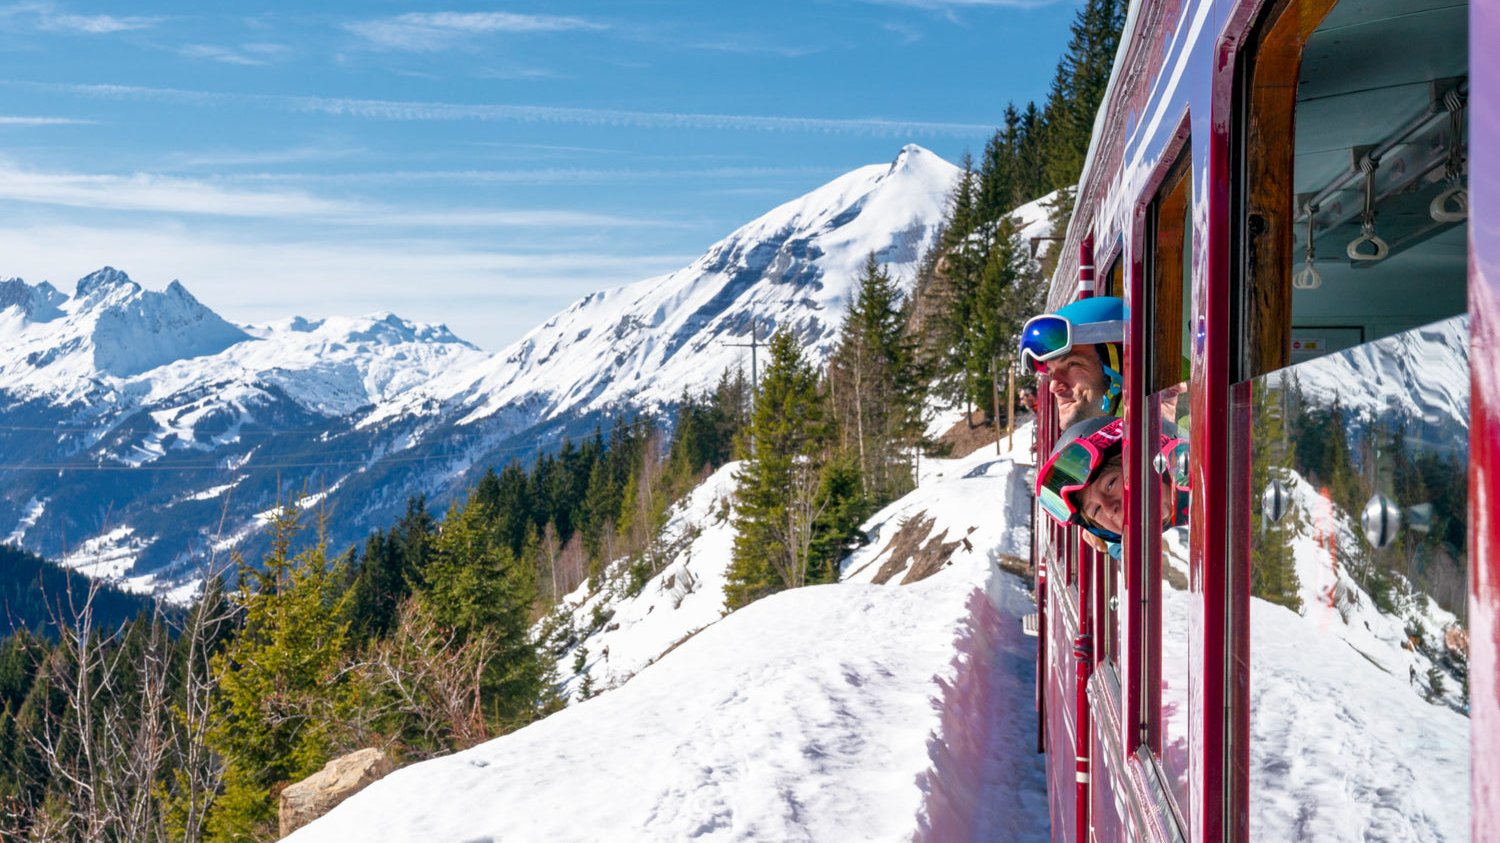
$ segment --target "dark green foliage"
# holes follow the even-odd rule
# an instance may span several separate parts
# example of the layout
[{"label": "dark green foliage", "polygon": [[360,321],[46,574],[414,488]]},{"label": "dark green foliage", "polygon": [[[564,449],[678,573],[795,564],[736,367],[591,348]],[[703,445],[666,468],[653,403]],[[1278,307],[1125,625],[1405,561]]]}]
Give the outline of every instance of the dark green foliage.
[{"label": "dark green foliage", "polygon": [[1068,46],[1054,76],[1044,113],[1046,137],[1045,172],[1052,189],[1074,184],[1079,178],[1092,134],[1095,118],[1107,87],[1127,9],[1126,0],[1088,0],[1075,16]]},{"label": "dark green foliage", "polygon": [[399,606],[421,580],[435,532],[435,520],[426,509],[425,497],[409,498],[407,511],[402,520],[388,531],[378,530],[367,539],[363,551],[352,563],[353,580],[347,605],[352,636],[359,640],[384,637],[395,625]]},{"label": "dark green foliage", "polygon": [[990,414],[994,405],[993,384],[1011,361],[1020,323],[1039,309],[1045,279],[1055,261],[1056,249],[1041,251],[1035,264],[1005,219],[1016,207],[1062,189],[1052,213],[1053,234],[1062,235],[1072,208],[1067,189],[1078,181],[1091,137],[1094,119],[1106,88],[1126,10],[1125,0],[1088,0],[1075,17],[1067,50],[1059,63],[1045,107],[1007,105],[1001,126],[987,143],[977,169],[966,155],[963,176],[954,189],[941,235],[919,272],[910,324],[924,369],[943,383],[945,395]]},{"label": "dark green foliage", "polygon": [[861,536],[859,525],[875,508],[861,489],[861,473],[849,454],[829,461],[823,468],[814,502],[817,513],[813,526],[813,536],[810,543],[807,579],[808,584],[829,583],[838,581],[839,564],[850,548]]},{"label": "dark green foliage", "polygon": [[922,434],[921,411],[925,392],[912,341],[903,329],[906,316],[903,298],[892,277],[869,255],[856,292],[847,310],[838,345],[828,363],[825,380],[827,402],[837,427],[836,449],[846,454],[855,475],[859,496],[877,507],[909,491],[914,485],[912,454]]},{"label": "dark green foliage", "polygon": [[[57,619],[72,620],[76,608],[90,591],[90,581],[82,575],[13,546],[0,544],[0,634],[21,630],[54,636]],[[150,597],[124,592],[107,585],[95,584],[92,605],[94,621],[97,627],[115,629],[135,616],[152,611],[154,602]]]},{"label": "dark green foliage", "polygon": [[210,734],[210,746],[229,762],[222,792],[211,815],[209,829],[219,840],[259,840],[273,835],[276,818],[273,796],[277,788],[309,776],[336,754],[338,733],[347,711],[349,684],[341,670],[347,633],[342,592],[343,572],[329,563],[320,544],[292,558],[288,549],[301,527],[296,506],[285,506],[274,519],[272,551],[259,570],[242,570],[239,599],[244,624],[224,653],[214,661],[221,677],[216,696],[221,718]]},{"label": "dark green foliage", "polygon": [[508,729],[533,719],[541,696],[543,673],[540,660],[528,637],[531,610],[538,597],[535,569],[522,558],[515,555],[492,527],[496,516],[484,502],[477,499],[449,510],[426,572],[425,599],[438,623],[457,631],[461,639],[482,632],[495,638],[497,650],[487,669],[483,686],[489,701],[488,717],[497,728]]},{"label": "dark green foliage", "polygon": [[748,436],[753,438],[754,448],[738,477],[736,534],[725,599],[733,609],[778,590],[803,586],[808,580],[811,548],[818,511],[817,493],[829,427],[816,373],[790,332],[780,331],[771,339],[768,363],[756,401]]},{"label": "dark green foliage", "polygon": [[[1251,550],[1251,594],[1298,612],[1301,608],[1300,583],[1296,570],[1293,542],[1303,530],[1307,520],[1297,506],[1291,506],[1279,522],[1272,523],[1264,517],[1259,500],[1250,502],[1252,539]],[[1268,383],[1263,380],[1255,383],[1253,388],[1252,457],[1250,487],[1262,495],[1274,477],[1290,487],[1291,477],[1283,468],[1295,463],[1296,444],[1287,436],[1283,389],[1269,389]]]},{"label": "dark green foliage", "polygon": [[672,441],[668,452],[667,471],[677,495],[686,492],[707,473],[725,464],[733,458],[735,443],[746,420],[746,408],[749,398],[749,385],[742,371],[724,372],[713,391],[701,396],[684,395],[678,403]]}]

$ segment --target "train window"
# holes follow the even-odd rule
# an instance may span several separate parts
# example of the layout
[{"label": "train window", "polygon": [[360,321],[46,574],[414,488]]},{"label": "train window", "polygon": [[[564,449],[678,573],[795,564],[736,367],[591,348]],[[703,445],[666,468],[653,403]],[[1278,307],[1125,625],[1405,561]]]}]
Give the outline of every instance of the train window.
[{"label": "train window", "polygon": [[1242,245],[1245,352],[1233,394],[1232,433],[1246,505],[1237,518],[1236,566],[1249,574],[1249,828],[1255,840],[1468,840],[1469,764],[1466,518],[1469,398],[1466,193],[1467,4],[1450,0],[1282,0],[1263,26],[1246,69]]},{"label": "train window", "polygon": [[1109,269],[1105,274],[1099,294],[1106,296],[1123,297],[1124,269],[1123,254],[1116,257]]},{"label": "train window", "polygon": [[1144,551],[1143,580],[1150,595],[1147,628],[1153,632],[1144,685],[1148,688],[1143,715],[1147,728],[1147,743],[1158,759],[1163,781],[1183,816],[1188,808],[1188,692],[1190,676],[1188,541],[1185,516],[1186,433],[1189,407],[1188,342],[1191,307],[1191,269],[1193,242],[1190,156],[1184,151],[1167,175],[1146,216],[1147,278],[1145,289],[1153,336],[1146,358],[1147,426],[1153,446],[1136,450],[1133,475],[1151,479],[1132,491],[1144,500],[1134,503]]}]

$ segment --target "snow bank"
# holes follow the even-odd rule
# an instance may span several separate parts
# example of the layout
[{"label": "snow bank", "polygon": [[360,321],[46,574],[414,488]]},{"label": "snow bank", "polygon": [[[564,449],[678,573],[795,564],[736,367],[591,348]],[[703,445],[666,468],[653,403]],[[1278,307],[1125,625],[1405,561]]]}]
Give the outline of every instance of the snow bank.
[{"label": "snow bank", "polygon": [[[292,841],[653,840],[1046,840],[1048,832],[1042,758],[1035,753],[1033,642],[1021,633],[1019,617],[1033,608],[1022,580],[1000,571],[991,557],[1010,550],[1015,528],[1003,497],[1016,487],[1020,471],[1009,460],[981,455],[933,463],[922,487],[871,521],[876,541],[855,556],[873,562],[883,552],[878,540],[909,508],[920,506],[939,530],[964,531],[973,549],[958,551],[936,574],[904,587],[853,582],[783,592],[712,623],[617,688],[485,745],[399,770],[290,837]],[[669,591],[647,584],[635,606],[618,603],[611,652],[643,653],[675,638],[641,619],[667,613]],[[722,471],[703,485],[682,512],[710,513],[693,543],[695,575],[706,581],[728,564],[727,545],[698,543],[715,532],[712,513],[729,475]],[[678,615],[686,628],[699,620],[696,609]]]}]

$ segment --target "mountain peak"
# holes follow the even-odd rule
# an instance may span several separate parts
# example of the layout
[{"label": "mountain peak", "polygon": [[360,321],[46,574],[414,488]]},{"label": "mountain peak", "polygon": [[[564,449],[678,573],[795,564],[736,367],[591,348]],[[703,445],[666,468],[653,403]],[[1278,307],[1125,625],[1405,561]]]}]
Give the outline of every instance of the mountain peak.
[{"label": "mountain peak", "polygon": [[911,168],[925,166],[931,163],[933,159],[939,158],[934,153],[919,145],[910,143],[902,147],[898,154],[891,164],[889,170],[891,174]]},{"label": "mountain peak", "polygon": [[100,290],[110,290],[128,286],[134,290],[140,290],[139,286],[124,272],[109,266],[106,266],[84,277],[77,282],[75,297],[82,298]]},{"label": "mountain peak", "polygon": [[17,306],[29,321],[49,321],[60,314],[59,306],[67,297],[45,280],[34,286],[30,285],[20,278],[0,279],[0,310]]}]

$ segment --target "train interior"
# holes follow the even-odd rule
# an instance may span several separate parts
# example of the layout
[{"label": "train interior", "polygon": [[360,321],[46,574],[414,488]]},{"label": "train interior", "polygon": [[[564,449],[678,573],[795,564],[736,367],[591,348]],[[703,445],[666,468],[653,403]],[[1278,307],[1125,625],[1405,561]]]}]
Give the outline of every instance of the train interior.
[{"label": "train interior", "polygon": [[1292,363],[1357,345],[1464,312],[1467,244],[1464,156],[1467,82],[1467,4],[1441,0],[1346,0],[1335,5],[1305,42],[1296,105]]}]

